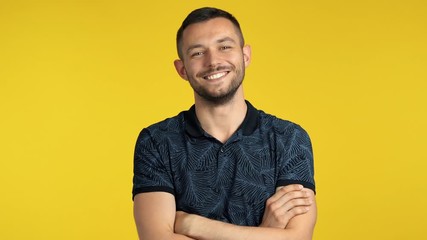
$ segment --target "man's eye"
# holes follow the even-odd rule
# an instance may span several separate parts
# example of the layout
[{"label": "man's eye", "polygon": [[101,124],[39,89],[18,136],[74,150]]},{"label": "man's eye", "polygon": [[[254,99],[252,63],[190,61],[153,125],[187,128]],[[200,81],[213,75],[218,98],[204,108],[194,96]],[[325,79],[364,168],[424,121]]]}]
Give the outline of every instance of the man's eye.
[{"label": "man's eye", "polygon": [[230,49],[232,48],[229,46],[224,46],[220,47],[221,50],[225,50]]},{"label": "man's eye", "polygon": [[203,52],[195,52],[190,55],[193,57],[199,56],[203,55]]}]

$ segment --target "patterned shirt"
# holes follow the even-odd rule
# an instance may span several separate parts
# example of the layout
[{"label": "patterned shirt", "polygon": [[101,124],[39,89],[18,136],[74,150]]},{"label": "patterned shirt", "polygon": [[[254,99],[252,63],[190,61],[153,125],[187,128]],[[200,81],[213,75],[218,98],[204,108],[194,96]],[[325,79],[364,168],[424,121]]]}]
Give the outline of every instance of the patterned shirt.
[{"label": "patterned shirt", "polygon": [[277,187],[295,183],[300,184],[315,191],[312,146],[308,135],[300,126],[288,121],[282,120],[255,108],[246,100],[248,108],[244,121],[235,133],[224,143],[219,141],[204,131],[196,117],[194,104],[188,111],[184,111],[173,117],[150,126],[142,130],[138,138],[135,149],[134,162],[133,197],[138,193],[159,191],[171,193],[175,198],[177,210],[200,215],[208,218],[245,226],[258,226],[261,222],[265,207],[266,200],[274,194]]}]

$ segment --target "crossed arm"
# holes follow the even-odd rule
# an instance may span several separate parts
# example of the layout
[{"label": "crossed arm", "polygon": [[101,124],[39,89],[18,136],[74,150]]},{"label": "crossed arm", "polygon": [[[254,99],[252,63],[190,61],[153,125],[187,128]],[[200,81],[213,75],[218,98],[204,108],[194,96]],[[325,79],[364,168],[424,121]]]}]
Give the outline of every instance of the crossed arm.
[{"label": "crossed arm", "polygon": [[239,239],[243,240],[270,239],[298,240],[312,239],[312,236],[316,220],[317,212],[314,194],[312,190],[303,188],[299,185],[289,185],[285,187],[278,188],[275,194],[267,200],[265,211],[262,222],[258,227],[239,226],[210,219],[200,216],[183,212],[176,212],[174,195],[164,192],[158,192],[142,193],[135,196],[134,201],[134,215],[139,237],[142,240],[172,240],[179,239],[218,240]]}]

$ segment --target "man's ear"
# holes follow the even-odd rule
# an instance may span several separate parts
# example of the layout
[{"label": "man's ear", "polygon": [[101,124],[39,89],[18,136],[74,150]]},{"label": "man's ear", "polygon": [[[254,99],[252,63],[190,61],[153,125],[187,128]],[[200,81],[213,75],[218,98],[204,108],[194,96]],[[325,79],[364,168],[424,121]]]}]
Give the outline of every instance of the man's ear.
[{"label": "man's ear", "polygon": [[185,69],[183,61],[179,59],[178,59],[174,61],[174,65],[177,72],[180,76],[182,78],[185,80],[188,80],[187,74]]},{"label": "man's ear", "polygon": [[242,50],[243,50],[243,56],[245,67],[248,67],[251,61],[251,49],[250,45],[245,45]]}]

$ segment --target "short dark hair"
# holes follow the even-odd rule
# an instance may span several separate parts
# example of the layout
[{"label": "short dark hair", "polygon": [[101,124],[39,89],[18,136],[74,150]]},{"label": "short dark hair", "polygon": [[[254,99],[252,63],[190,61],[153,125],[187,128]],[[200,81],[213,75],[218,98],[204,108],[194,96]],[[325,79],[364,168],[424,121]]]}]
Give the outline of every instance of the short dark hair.
[{"label": "short dark hair", "polygon": [[242,48],[244,44],[244,39],[243,34],[238,21],[233,15],[226,11],[216,8],[208,7],[204,7],[192,11],[183,21],[181,26],[178,30],[176,39],[176,43],[178,55],[182,60],[182,54],[181,49],[183,33],[184,31],[189,25],[202,22],[207,21],[211,19],[220,17],[225,18],[231,21],[235,27],[239,36]]}]

